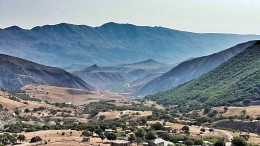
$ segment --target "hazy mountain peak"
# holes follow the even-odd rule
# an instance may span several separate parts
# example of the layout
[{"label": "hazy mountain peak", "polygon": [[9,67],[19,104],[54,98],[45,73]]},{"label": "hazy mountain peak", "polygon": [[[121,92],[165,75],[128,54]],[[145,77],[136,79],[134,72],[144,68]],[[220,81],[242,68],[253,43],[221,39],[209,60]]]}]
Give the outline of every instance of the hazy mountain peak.
[{"label": "hazy mountain peak", "polygon": [[142,62],[145,63],[161,63],[153,59],[148,59]]},{"label": "hazy mountain peak", "polygon": [[11,26],[4,29],[7,30],[13,31],[11,30],[16,31],[24,30],[18,26],[14,25],[15,26]]}]

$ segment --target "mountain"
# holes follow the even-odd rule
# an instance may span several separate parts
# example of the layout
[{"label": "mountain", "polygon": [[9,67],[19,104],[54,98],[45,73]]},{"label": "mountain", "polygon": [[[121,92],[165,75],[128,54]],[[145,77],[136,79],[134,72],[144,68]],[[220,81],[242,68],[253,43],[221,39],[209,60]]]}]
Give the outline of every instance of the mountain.
[{"label": "mountain", "polygon": [[196,57],[211,54],[233,46],[239,43],[260,38],[260,36],[252,35],[218,34],[209,33],[207,34],[194,33],[170,29],[162,27],[137,26],[130,24],[119,24],[111,22],[98,27],[92,27],[84,25],[76,25],[63,23],[55,25],[50,25],[38,26],[31,29],[24,29],[14,26],[0,30],[0,53],[18,57],[42,64],[51,66],[66,67],[76,64],[89,66],[93,64],[100,64],[104,66],[112,66],[120,64],[125,64],[131,62],[136,62],[148,59],[153,59],[168,64],[173,64],[178,63],[192,57]]},{"label": "mountain", "polygon": [[123,86],[125,90],[126,88],[130,87],[127,85],[134,81],[144,77],[150,74],[155,74],[165,72],[169,70],[173,66],[161,63],[151,59],[147,60],[130,64],[119,65],[115,66],[100,66],[96,65],[96,64],[86,68],[87,69],[77,71],[73,71],[72,73],[82,79],[89,84],[97,89],[102,90],[111,90],[111,87],[116,87],[121,86],[120,89],[121,91],[116,90],[116,92],[122,92],[126,91],[122,89]]},{"label": "mountain", "polygon": [[145,97],[153,100],[157,100],[159,103],[167,105],[174,105],[185,106],[189,105],[189,107],[204,107],[208,105],[215,106],[225,105],[234,103],[242,101],[247,99],[252,100],[259,100],[260,98],[259,90],[260,90],[260,51],[260,41],[254,42],[254,44],[230,59],[229,60],[210,72],[199,77],[189,82],[167,91],[155,94],[155,95]]},{"label": "mountain", "polygon": [[5,89],[8,90],[15,90],[19,89],[25,85],[30,84],[35,84],[50,85],[63,87],[78,88],[90,90],[93,90],[93,88],[85,82],[79,78],[73,75],[62,69],[58,68],[41,65],[33,62],[18,58],[2,54],[0,54],[0,87]]},{"label": "mountain", "polygon": [[94,65],[89,67],[84,70],[80,71],[74,71],[73,74],[77,76],[87,82],[92,86],[99,90],[104,90],[104,88],[108,85],[112,83],[121,83],[126,81],[124,73],[119,71],[118,68],[114,67],[100,67],[96,65]]},{"label": "mountain", "polygon": [[196,78],[203,74],[207,73],[237,54],[245,49],[255,43],[255,41],[252,41],[240,44],[225,50],[211,55],[195,58],[185,61],[181,63],[169,71],[154,79],[145,85],[134,93],[135,96],[142,96],[156,93],[160,91],[165,91],[171,88],[179,85]]}]

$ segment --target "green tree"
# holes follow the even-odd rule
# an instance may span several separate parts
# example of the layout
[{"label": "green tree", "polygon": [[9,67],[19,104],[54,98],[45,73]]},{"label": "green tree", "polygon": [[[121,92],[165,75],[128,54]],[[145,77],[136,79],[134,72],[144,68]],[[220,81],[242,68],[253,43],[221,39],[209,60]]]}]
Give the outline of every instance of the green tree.
[{"label": "green tree", "polygon": [[200,130],[201,132],[205,132],[206,131],[205,128],[201,128]]},{"label": "green tree", "polygon": [[227,112],[228,108],[226,105],[223,109],[224,109],[224,112]]},{"label": "green tree", "polygon": [[151,127],[155,130],[164,130],[164,127],[161,123],[157,122],[157,123],[151,125]]},{"label": "green tree", "polygon": [[21,142],[25,140],[25,136],[21,134],[20,133],[17,137],[17,141],[18,140]]},{"label": "green tree", "polygon": [[152,140],[157,138],[157,136],[155,132],[154,131],[150,131],[146,134],[145,138],[148,140]]},{"label": "green tree", "polygon": [[214,142],[214,146],[225,146],[225,142],[222,140],[218,140],[215,144]]},{"label": "green tree", "polygon": [[182,131],[189,131],[189,127],[185,125],[185,126],[182,127]]},{"label": "green tree", "polygon": [[246,146],[247,144],[244,138],[240,137],[234,137],[232,140],[232,144],[236,145],[237,146]]},{"label": "green tree", "polygon": [[137,130],[135,134],[136,136],[142,139],[145,137],[146,133],[146,131],[142,128],[141,128]]},{"label": "green tree", "polygon": [[107,139],[110,140],[116,140],[117,139],[117,135],[114,133],[108,133],[107,135]]},{"label": "green tree", "polygon": [[128,138],[128,139],[132,144],[135,139],[136,141],[136,138],[134,134],[131,134]]}]

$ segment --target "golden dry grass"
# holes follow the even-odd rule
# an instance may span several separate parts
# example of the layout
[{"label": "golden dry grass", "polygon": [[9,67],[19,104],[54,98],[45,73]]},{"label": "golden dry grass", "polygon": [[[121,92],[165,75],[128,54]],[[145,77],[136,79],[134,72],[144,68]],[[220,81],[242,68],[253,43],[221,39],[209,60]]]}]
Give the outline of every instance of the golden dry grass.
[{"label": "golden dry grass", "polygon": [[[249,106],[245,107],[228,107],[228,108],[227,112],[222,114],[224,116],[240,116],[243,110],[247,111],[246,112],[246,115],[248,115],[252,117],[255,117],[260,116],[260,106]],[[213,109],[218,111],[219,112],[224,112],[223,108],[225,107],[215,107],[217,108],[213,108]]]},{"label": "golden dry grass", "polygon": [[[124,111],[113,111],[103,112],[99,112],[98,116],[97,114],[98,117],[102,115],[104,115],[106,120],[114,119],[119,118],[125,115],[128,115],[129,117],[136,118],[146,117],[152,115],[152,112],[150,111],[138,111],[126,110]],[[136,115],[137,111],[140,115]]]},{"label": "golden dry grass", "polygon": [[[26,141],[20,146],[31,146],[36,144],[34,143],[29,143],[30,139],[35,136],[39,136],[42,138],[42,142],[37,143],[40,145],[53,146],[72,146],[76,145],[83,146],[87,146],[91,145],[98,146],[96,145],[104,146],[108,146],[110,145],[108,140],[104,140],[102,144],[102,140],[99,138],[90,138],[90,141],[88,142],[82,142],[83,137],[81,136],[81,132],[73,130],[44,130],[46,131],[41,131],[33,132],[21,133],[24,134],[26,137]],[[47,141],[47,144],[45,144],[45,141]],[[61,134],[64,133],[64,135]],[[73,133],[70,133],[71,132]]]},{"label": "golden dry grass", "polygon": [[32,97],[43,100],[43,101],[46,100],[52,103],[59,102],[59,103],[70,102],[75,105],[81,105],[88,104],[91,102],[96,102],[104,100],[114,100],[118,101],[119,100],[123,100],[123,98],[119,95],[111,93],[102,93],[94,91],[89,91],[80,89],[70,88],[52,86],[44,85],[27,85],[20,89],[22,89],[23,90]]}]

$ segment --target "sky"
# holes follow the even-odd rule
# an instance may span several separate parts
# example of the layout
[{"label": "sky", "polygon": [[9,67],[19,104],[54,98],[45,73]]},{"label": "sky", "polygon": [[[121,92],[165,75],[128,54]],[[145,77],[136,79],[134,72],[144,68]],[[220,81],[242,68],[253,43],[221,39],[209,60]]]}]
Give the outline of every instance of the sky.
[{"label": "sky", "polygon": [[4,28],[15,25],[27,29],[48,24],[66,23],[81,24],[92,26],[99,26],[108,22],[125,23],[129,23],[142,26],[161,26],[179,30],[203,33],[207,32],[246,34],[260,34],[260,0],[0,0],[0,28]]}]

